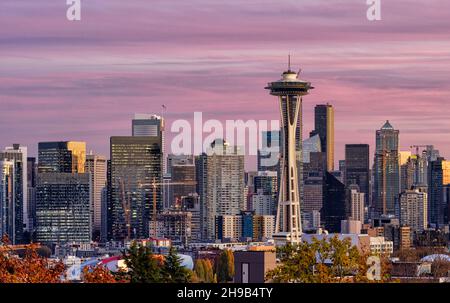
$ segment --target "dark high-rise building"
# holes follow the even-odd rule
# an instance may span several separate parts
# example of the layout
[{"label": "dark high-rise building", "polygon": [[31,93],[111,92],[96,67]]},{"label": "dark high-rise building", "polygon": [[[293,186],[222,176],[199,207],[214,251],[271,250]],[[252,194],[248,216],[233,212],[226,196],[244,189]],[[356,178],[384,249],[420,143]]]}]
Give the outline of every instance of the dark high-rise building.
[{"label": "dark high-rise building", "polygon": [[409,157],[406,163],[402,164],[400,167],[400,177],[401,181],[400,186],[400,192],[403,193],[404,191],[409,190],[415,185],[421,184],[416,182],[416,175],[417,170],[418,158],[415,154],[414,156]]},{"label": "dark high-rise building", "polygon": [[200,222],[200,235],[201,239],[206,239],[207,232],[206,215],[206,207],[207,185],[207,156],[203,152],[203,154],[195,157],[196,177],[196,191],[199,196]]},{"label": "dark high-rise building", "polygon": [[429,190],[428,215],[428,222],[434,226],[439,227],[443,227],[445,220],[445,212],[446,208],[444,196],[444,184],[446,183],[444,173],[444,167],[450,164],[450,162],[446,161],[441,156],[435,161],[431,161],[429,165],[430,170],[430,174],[431,180]]},{"label": "dark high-rise building", "polygon": [[[259,172],[257,176],[254,177],[254,188],[255,188],[254,192],[260,194],[270,196],[272,197],[273,204],[270,208],[276,212],[276,206],[278,199],[278,175],[273,172]],[[276,213],[271,214],[275,215]]]},{"label": "dark high-rise building", "polygon": [[61,244],[71,242],[90,242],[91,238],[90,203],[90,185],[89,174],[65,173],[40,173],[38,177],[36,193],[36,237],[38,242],[49,244]]},{"label": "dark high-rise building", "polygon": [[262,148],[258,150],[257,165],[259,171],[274,171],[279,172],[279,160],[280,150],[282,147],[280,139],[281,135],[280,131],[262,131]]},{"label": "dark high-rise building", "polygon": [[28,203],[27,208],[28,206],[29,226],[29,230],[33,230],[35,228],[36,218],[36,194],[37,172],[37,167],[36,158],[32,157],[27,157],[27,177]]},{"label": "dark high-rise building", "polygon": [[2,151],[0,151],[0,161],[4,161],[5,165],[9,161],[12,166],[12,178],[9,184],[10,188],[8,189],[4,188],[4,192],[9,192],[13,195],[9,198],[9,203],[3,202],[0,196],[0,206],[1,220],[4,226],[4,232],[9,235],[10,240],[13,244],[20,243],[24,240],[24,231],[28,230],[29,225],[28,208],[28,197],[27,174],[27,148],[14,143],[12,147],[7,147]]},{"label": "dark high-rise building", "polygon": [[165,148],[165,122],[163,117],[153,114],[136,114],[132,122],[132,136],[147,136],[157,138],[161,140],[161,146],[162,160],[163,174],[167,172],[167,165],[164,159],[166,155]]},{"label": "dark high-rise building", "polygon": [[162,165],[161,138],[144,136],[122,137],[111,137],[110,142],[111,163],[110,178],[109,182],[111,186],[109,216],[112,239],[117,240],[144,238],[149,237],[151,228],[153,236],[156,232],[156,220],[151,220],[163,209],[162,200]]},{"label": "dark high-rise building", "polygon": [[348,188],[352,184],[356,184],[359,188],[359,192],[365,194],[365,199],[364,203],[365,207],[369,207],[369,187],[370,177],[369,170],[370,172],[369,163],[369,144],[346,144],[345,149],[345,184]]},{"label": "dark high-rise building", "polygon": [[196,171],[194,157],[191,155],[169,155],[168,160],[168,171],[171,175],[170,188],[171,196],[169,201],[169,207],[173,207],[177,203],[181,202],[182,197],[192,194],[196,193]]},{"label": "dark high-rise building", "polygon": [[38,145],[38,172],[41,173],[84,173],[85,169],[86,149],[86,142],[64,141],[60,142],[40,142]]},{"label": "dark high-rise building", "polygon": [[331,233],[339,233],[341,229],[341,220],[346,220],[349,215],[349,206],[347,202],[346,195],[346,186],[331,174],[325,171],[325,179],[323,193],[323,205],[321,213],[321,221],[324,225],[326,230]]},{"label": "dark high-rise building", "polygon": [[326,153],[327,159],[327,171],[334,171],[334,110],[331,104],[324,104],[322,105],[316,105],[315,110],[315,129],[311,132],[310,136],[318,134],[320,138],[321,144],[321,151]]},{"label": "dark high-rise building", "polygon": [[7,235],[12,244],[17,244],[21,242],[23,234],[22,198],[20,170],[21,170],[21,162],[16,162],[12,160],[0,159],[0,232],[2,236]]},{"label": "dark high-rise building", "polygon": [[374,163],[374,211],[376,216],[382,215],[395,215],[398,210],[398,197],[400,190],[400,185],[399,152],[398,146],[399,142],[399,131],[394,129],[390,123],[387,120],[381,129],[376,131],[376,147]]}]

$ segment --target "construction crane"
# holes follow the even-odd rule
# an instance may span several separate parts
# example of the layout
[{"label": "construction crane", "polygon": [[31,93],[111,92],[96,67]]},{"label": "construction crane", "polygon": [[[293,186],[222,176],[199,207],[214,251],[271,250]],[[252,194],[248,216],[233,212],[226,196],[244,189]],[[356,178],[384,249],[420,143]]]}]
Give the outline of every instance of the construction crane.
[{"label": "construction crane", "polygon": [[[163,185],[196,185],[197,183],[196,181],[192,181],[170,182],[156,182],[156,178],[154,177],[151,184],[153,197],[152,210],[152,234],[151,236],[155,238],[157,237],[157,231],[156,233],[157,225],[157,187]],[[150,184],[140,184],[140,186],[145,186]]]},{"label": "construction crane", "polygon": [[125,185],[123,180],[119,180],[120,184],[121,196],[122,206],[124,213],[124,217],[127,231],[127,235],[126,240],[129,241],[131,237],[131,202],[129,194],[127,196],[125,189]]},{"label": "construction crane", "polygon": [[419,150],[420,148],[433,149],[434,146],[432,145],[413,145],[409,147],[412,149],[414,149],[415,147],[416,152],[416,156],[419,156]]}]

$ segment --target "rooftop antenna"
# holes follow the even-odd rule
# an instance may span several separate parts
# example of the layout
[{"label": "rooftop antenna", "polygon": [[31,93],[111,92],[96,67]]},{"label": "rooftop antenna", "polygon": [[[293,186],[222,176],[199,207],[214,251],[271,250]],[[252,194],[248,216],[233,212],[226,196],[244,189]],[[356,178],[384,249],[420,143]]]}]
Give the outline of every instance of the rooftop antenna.
[{"label": "rooftop antenna", "polygon": [[291,69],[291,56],[289,52],[288,57],[288,71],[292,70]]}]

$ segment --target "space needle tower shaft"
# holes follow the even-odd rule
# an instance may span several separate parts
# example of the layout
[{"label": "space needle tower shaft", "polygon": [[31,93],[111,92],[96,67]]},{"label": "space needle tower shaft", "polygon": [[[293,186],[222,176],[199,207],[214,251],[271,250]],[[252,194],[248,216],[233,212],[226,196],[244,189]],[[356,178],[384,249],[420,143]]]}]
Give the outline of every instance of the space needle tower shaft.
[{"label": "space needle tower shaft", "polygon": [[295,72],[290,69],[290,56],[289,58],[288,70],[282,74],[282,79],[270,83],[264,88],[270,90],[270,94],[278,97],[280,109],[281,121],[281,125],[280,168],[280,184],[275,233],[273,237],[277,245],[294,244],[300,243],[302,231],[300,207],[300,186],[297,166],[297,162],[301,162],[298,156],[298,143],[296,139],[299,125],[298,121],[302,121],[301,113],[302,97],[308,94],[308,91],[313,88],[310,83],[299,79],[300,72]]}]

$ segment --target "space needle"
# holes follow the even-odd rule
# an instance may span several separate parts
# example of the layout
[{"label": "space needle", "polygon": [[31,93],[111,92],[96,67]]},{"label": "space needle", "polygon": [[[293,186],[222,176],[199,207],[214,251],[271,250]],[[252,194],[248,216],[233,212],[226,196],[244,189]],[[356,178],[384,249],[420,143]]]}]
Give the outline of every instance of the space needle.
[{"label": "space needle", "polygon": [[297,244],[301,242],[301,236],[302,232],[300,206],[300,198],[299,179],[297,167],[297,147],[296,136],[299,125],[298,121],[302,119],[301,115],[302,97],[308,94],[308,91],[313,88],[310,83],[300,79],[300,70],[298,73],[291,70],[289,55],[288,64],[288,70],[282,74],[282,79],[270,83],[264,88],[270,90],[270,94],[278,97],[280,106],[281,122],[280,159],[280,182],[278,203],[275,232],[273,238],[277,246],[282,246],[288,244]]}]

